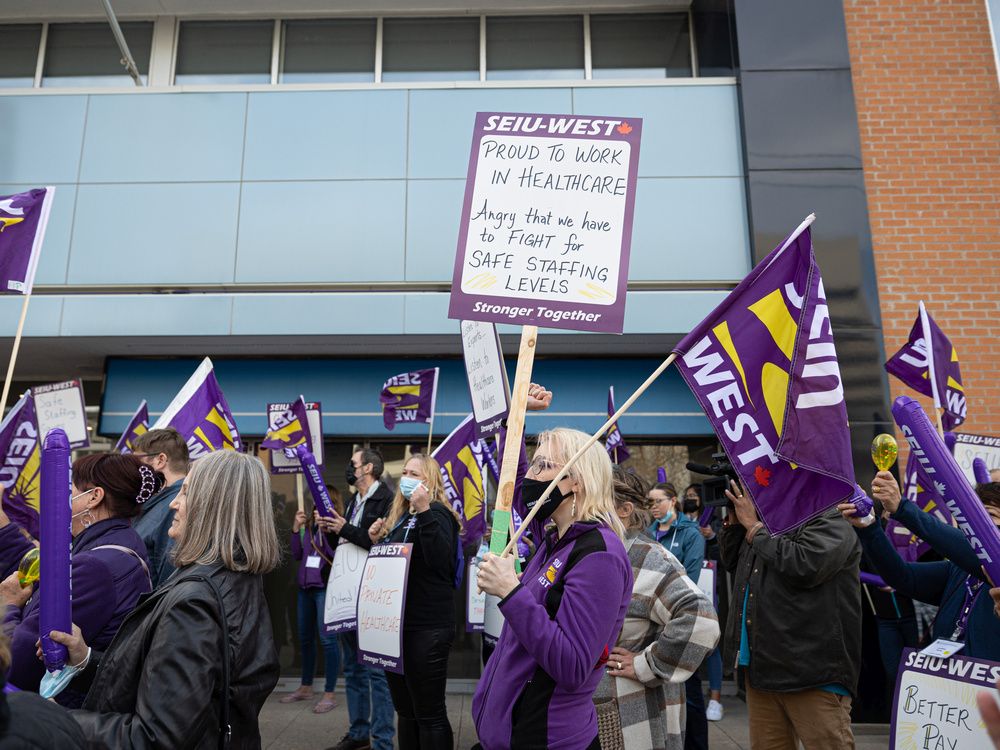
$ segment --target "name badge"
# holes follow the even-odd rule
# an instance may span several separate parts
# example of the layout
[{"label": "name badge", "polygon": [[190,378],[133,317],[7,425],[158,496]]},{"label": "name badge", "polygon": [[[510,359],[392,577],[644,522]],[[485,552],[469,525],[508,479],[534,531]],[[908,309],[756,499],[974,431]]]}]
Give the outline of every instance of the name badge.
[{"label": "name badge", "polygon": [[938,639],[919,653],[932,657],[943,658],[949,658],[964,648],[965,643],[944,639]]},{"label": "name badge", "polygon": [[319,569],[321,565],[321,557],[315,555],[307,556],[306,563],[306,567],[313,569]]}]

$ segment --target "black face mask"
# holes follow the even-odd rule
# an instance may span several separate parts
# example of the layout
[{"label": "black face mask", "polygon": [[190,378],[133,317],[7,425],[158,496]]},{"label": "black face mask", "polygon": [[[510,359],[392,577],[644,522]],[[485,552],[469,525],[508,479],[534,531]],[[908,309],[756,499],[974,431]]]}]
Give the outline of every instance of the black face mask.
[{"label": "black face mask", "polygon": [[351,486],[355,485],[357,479],[355,475],[355,468],[353,463],[349,463],[345,470],[345,477],[347,484]]},{"label": "black face mask", "polygon": [[[522,480],[521,495],[529,512],[531,511],[549,485],[551,481],[540,481],[527,478]],[[566,498],[558,486],[556,486],[546,500],[535,516],[535,520],[544,521],[550,517]]]}]

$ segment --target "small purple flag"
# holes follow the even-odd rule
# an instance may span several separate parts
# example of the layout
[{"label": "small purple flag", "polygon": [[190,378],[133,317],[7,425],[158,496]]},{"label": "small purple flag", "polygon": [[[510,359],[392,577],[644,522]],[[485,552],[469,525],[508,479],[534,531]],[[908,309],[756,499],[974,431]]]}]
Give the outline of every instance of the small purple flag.
[{"label": "small purple flag", "polygon": [[708,417],[752,499],[767,530],[774,535],[793,529],[854,495],[854,476],[846,405],[824,290],[808,227],[809,219],[756,267],[704,321],[677,345],[677,366]]},{"label": "small purple flag", "polygon": [[488,449],[484,441],[477,437],[475,418],[470,414],[447,437],[432,454],[440,465],[446,497],[462,520],[462,545],[473,544],[483,537],[486,529],[486,483],[484,479],[485,454]]},{"label": "small purple flag", "polygon": [[185,438],[192,461],[211,452],[222,449],[242,451],[242,444],[232,413],[214,374],[214,369],[210,358],[206,357],[151,429],[173,427]]},{"label": "small purple flag", "polygon": [[885,370],[920,393],[933,398],[936,408],[943,408],[942,423],[945,430],[952,430],[966,420],[967,404],[962,382],[957,352],[947,337],[926,311],[924,304],[920,301],[918,317],[911,330],[907,343],[885,363]]},{"label": "small purple flag", "polygon": [[[904,476],[903,495],[906,500],[915,504],[921,511],[929,513],[946,525],[952,525],[951,513],[935,492],[931,481],[920,469],[920,464],[911,451],[908,457]],[[914,562],[932,547],[897,521],[890,518],[886,527],[886,532],[901,558],[908,562]]]},{"label": "small purple flag", "polygon": [[390,378],[385,382],[379,398],[383,408],[383,417],[385,428],[392,431],[397,423],[427,423],[431,421],[434,414],[439,368],[432,368],[400,374]]},{"label": "small purple flag", "polygon": [[[630,452],[620,431],[618,423],[616,422],[608,429],[605,446],[609,455],[615,464],[621,464],[630,457]],[[608,401],[608,418],[612,417],[617,411],[614,400],[614,386],[609,386]]]},{"label": "small purple flag", "polygon": [[149,418],[147,401],[143,400],[137,409],[116,445],[114,449],[123,454],[128,454],[133,452],[133,444],[136,438],[148,431],[149,427]]},{"label": "small purple flag", "polygon": [[312,443],[304,397],[300,395],[298,399],[279,415],[273,428],[269,430],[261,444],[262,448],[273,450],[284,450],[287,457],[294,457],[295,453],[293,449],[299,445],[304,444],[311,449]]},{"label": "small purple flag", "polygon": [[0,424],[0,456],[4,457],[0,471],[0,485],[2,489],[2,506],[7,516],[37,540],[39,533],[40,474],[40,446],[33,398],[29,390],[13,407]]},{"label": "small purple flag", "polygon": [[12,195],[0,196],[0,294],[13,293],[26,295],[31,294],[34,278],[55,191],[54,187],[38,188]]}]

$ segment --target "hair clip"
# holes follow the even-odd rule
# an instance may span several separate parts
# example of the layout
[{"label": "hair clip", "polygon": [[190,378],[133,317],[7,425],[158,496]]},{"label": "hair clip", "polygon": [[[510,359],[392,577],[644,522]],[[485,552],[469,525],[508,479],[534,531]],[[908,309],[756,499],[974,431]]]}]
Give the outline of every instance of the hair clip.
[{"label": "hair clip", "polygon": [[155,475],[152,469],[143,463],[139,468],[141,483],[140,491],[134,500],[140,505],[150,499],[156,492],[156,484]]}]

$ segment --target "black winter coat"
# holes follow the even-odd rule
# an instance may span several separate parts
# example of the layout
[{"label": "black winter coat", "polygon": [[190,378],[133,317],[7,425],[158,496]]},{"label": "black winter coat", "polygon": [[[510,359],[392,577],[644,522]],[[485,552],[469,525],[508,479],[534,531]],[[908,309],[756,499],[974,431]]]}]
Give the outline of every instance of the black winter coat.
[{"label": "black winter coat", "polygon": [[783,535],[771,537],[761,528],[748,546],[745,541],[746,528],[736,523],[722,530],[720,548],[723,565],[736,575],[725,636],[725,654],[735,662],[739,651],[742,612],[747,588],[747,628],[750,644],[749,683],[759,691],[792,692],[839,683],[856,697],[861,658],[861,590],[859,581],[860,547],[852,526],[834,509]]},{"label": "black winter coat", "polygon": [[[50,701],[43,699],[35,693],[25,692],[17,692],[7,695],[0,693],[0,750],[81,750],[85,747],[84,738],[80,728],[65,709]],[[0,674],[0,690],[4,681]]]},{"label": "black winter coat", "polygon": [[[357,525],[346,523],[342,528],[339,534],[331,532],[326,535],[328,542],[335,553],[341,537],[350,542],[369,551],[373,545],[367,531],[375,521],[387,516],[394,497],[393,493],[384,482],[380,482],[371,497],[366,501]],[[350,520],[354,512],[355,507],[359,500],[359,494],[355,494],[344,514],[344,518]]]},{"label": "black winter coat", "polygon": [[197,574],[211,579],[220,590],[226,612],[230,658],[230,719],[233,748],[261,748],[257,714],[277,682],[280,669],[260,576],[234,572],[217,564],[212,566],[190,565],[179,570],[139,604],[124,621],[110,646],[103,654],[93,654],[87,669],[77,680],[92,681],[82,710],[72,712],[92,747],[123,748],[212,748],[219,747],[223,649],[227,642],[220,627],[221,617],[215,595],[206,580],[192,580]]}]

